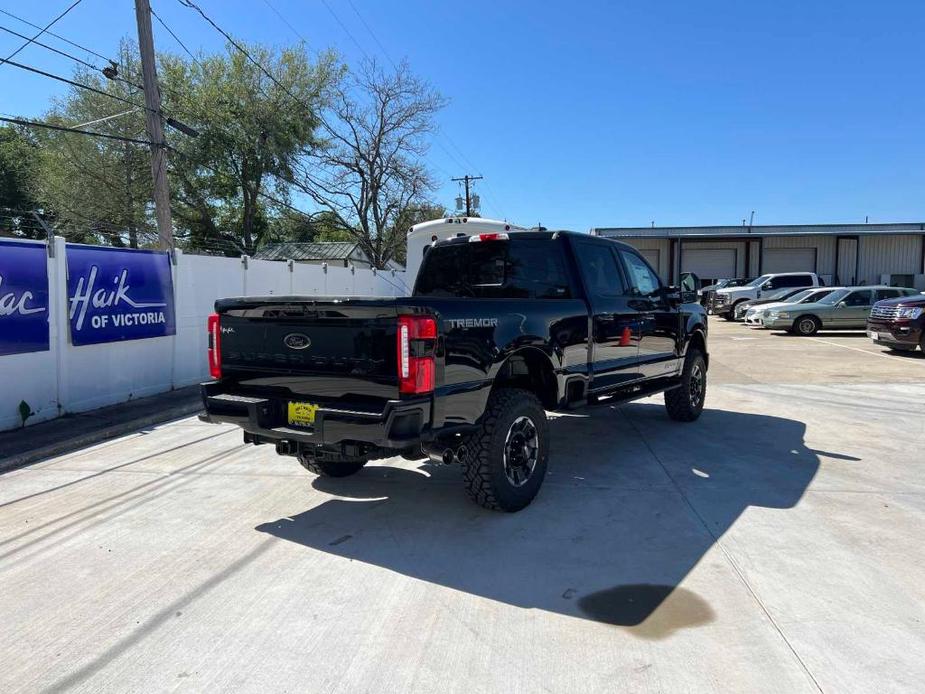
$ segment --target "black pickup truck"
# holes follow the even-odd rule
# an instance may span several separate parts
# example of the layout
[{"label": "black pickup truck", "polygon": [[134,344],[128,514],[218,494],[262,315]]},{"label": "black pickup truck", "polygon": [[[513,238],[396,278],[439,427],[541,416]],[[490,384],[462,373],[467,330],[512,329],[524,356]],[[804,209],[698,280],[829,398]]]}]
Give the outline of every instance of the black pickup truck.
[{"label": "black pickup truck", "polygon": [[635,249],[615,241],[576,233],[543,231],[470,235],[435,243],[426,253],[411,297],[358,299],[295,297],[232,298],[219,300],[209,322],[209,365],[214,381],[203,384],[204,421],[240,424],[246,442],[275,445],[278,454],[295,456],[312,473],[340,477],[355,473],[369,460],[394,456],[460,464],[469,497],[486,508],[515,512],[531,503],[546,474],[550,440],[546,412],[639,398],[663,391],[669,417],[686,422],[698,419],[704,404],[708,363],[706,315],[691,287],[666,287]]}]

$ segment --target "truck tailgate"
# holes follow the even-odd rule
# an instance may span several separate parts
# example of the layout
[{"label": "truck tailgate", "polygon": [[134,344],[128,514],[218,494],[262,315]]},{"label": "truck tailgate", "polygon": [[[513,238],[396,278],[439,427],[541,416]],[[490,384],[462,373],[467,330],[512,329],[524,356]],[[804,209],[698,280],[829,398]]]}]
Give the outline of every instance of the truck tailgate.
[{"label": "truck tailgate", "polygon": [[240,385],[278,388],[280,393],[314,397],[321,400],[346,400],[393,399],[399,396],[396,343],[398,309],[394,299],[368,300],[301,300],[283,298],[223,300],[216,306],[220,315],[222,376],[236,380]]}]

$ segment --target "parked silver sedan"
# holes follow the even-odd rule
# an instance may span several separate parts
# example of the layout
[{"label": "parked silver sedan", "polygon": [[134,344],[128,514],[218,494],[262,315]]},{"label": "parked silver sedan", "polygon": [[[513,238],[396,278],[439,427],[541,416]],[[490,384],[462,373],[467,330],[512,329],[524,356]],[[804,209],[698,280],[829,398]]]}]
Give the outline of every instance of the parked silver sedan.
[{"label": "parked silver sedan", "polygon": [[812,303],[822,299],[841,287],[818,287],[803,290],[780,301],[756,305],[747,309],[744,316],[746,326],[763,328],[765,316],[771,311],[794,305]]}]

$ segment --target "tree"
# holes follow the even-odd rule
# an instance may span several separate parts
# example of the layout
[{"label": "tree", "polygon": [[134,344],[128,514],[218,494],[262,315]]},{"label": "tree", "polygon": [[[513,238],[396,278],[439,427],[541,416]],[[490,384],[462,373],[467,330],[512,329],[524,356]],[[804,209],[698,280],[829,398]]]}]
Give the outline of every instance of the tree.
[{"label": "tree", "polygon": [[26,130],[10,126],[0,126],[0,231],[29,238],[43,238],[45,233],[29,213],[39,207],[32,194],[33,183],[38,155],[38,151],[34,140]]},{"label": "tree", "polygon": [[[231,255],[255,252],[287,206],[296,157],[318,146],[319,114],[327,102],[331,85],[343,72],[333,52],[311,60],[302,46],[279,50],[247,45],[247,51],[273,75],[273,80],[230,45],[227,53],[190,59],[164,54],[160,55],[159,76],[165,118],[176,118],[200,133],[196,137],[166,128],[176,236],[182,247],[223,251]],[[31,180],[34,198],[54,213],[68,237],[133,246],[155,241],[149,149],[142,145],[51,131],[35,131],[40,156]],[[120,74],[115,81],[87,68],[76,70],[73,79],[105,94],[74,87],[46,113],[46,121],[71,126],[86,124],[88,130],[146,141],[144,110],[126,103],[144,104],[143,93],[134,83],[140,70],[136,47],[123,40]]]},{"label": "tree", "polygon": [[[423,202],[408,206],[398,214],[394,226],[397,234],[406,234],[412,226],[427,221],[444,218],[448,212],[444,206],[435,203]],[[400,244],[397,248],[393,259],[406,265],[406,244]]]},{"label": "tree", "polygon": [[358,72],[336,84],[332,90],[332,104],[321,125],[328,146],[305,153],[297,180],[301,189],[320,207],[334,214],[340,227],[356,240],[376,267],[384,268],[388,261],[403,254],[406,229],[398,224],[402,215],[426,202],[426,197],[435,187],[422,160],[428,150],[426,136],[435,129],[434,117],[446,102],[430,85],[413,75],[404,61],[393,74],[384,72],[373,62],[365,62]]},{"label": "tree", "polygon": [[[64,233],[77,240],[94,240],[94,236],[103,237],[112,245],[137,247],[154,236],[150,210],[152,200],[149,155],[147,147],[127,142],[87,137],[79,134],[43,130],[35,133],[41,152],[34,182],[34,195],[54,213]],[[86,129],[126,138],[145,139],[144,111],[125,102],[143,103],[142,91],[128,79],[110,80],[87,68],[78,68],[73,80],[105,93],[101,94],[72,86],[65,97],[55,101],[44,120],[70,127],[86,125]],[[124,40],[121,47],[122,63],[129,76],[139,71],[137,52],[132,44]]]},{"label": "tree", "polygon": [[272,230],[271,218],[283,207],[267,200],[267,195],[287,203],[296,161],[301,154],[314,151],[320,144],[316,131],[332,85],[341,77],[342,69],[333,53],[324,53],[313,64],[302,47],[277,50],[249,44],[245,49],[274,76],[270,78],[243,54],[229,46],[227,55],[201,56],[193,62],[174,56],[162,56],[160,70],[165,112],[173,113],[200,132],[197,138],[176,137],[171,160],[173,214],[178,225],[186,229],[186,242],[189,246],[224,250],[230,254],[254,253]]},{"label": "tree", "polygon": [[287,241],[302,242],[350,241],[352,238],[349,232],[343,229],[336,218],[332,213],[325,211],[312,215],[297,212],[284,208],[280,213],[269,220],[269,228],[265,237],[266,243],[275,243]]}]

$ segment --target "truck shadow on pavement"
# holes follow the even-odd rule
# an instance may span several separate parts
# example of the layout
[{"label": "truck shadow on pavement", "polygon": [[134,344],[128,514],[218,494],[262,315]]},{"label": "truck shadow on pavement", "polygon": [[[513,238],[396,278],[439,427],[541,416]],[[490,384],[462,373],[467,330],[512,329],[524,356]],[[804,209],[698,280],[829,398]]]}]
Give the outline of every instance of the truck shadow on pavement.
[{"label": "truck shadow on pavement", "polygon": [[465,496],[459,469],[426,463],[370,465],[352,478],[313,480],[314,489],[336,496],[299,514],[260,525],[257,530],[317,550],[388,569],[413,578],[518,607],[544,610],[623,627],[640,638],[661,639],[677,630],[709,623],[715,618],[713,608],[690,587],[678,586],[699,562],[706,578],[724,571],[727,586],[739,581],[720,549],[709,551],[749,506],[789,510],[797,504],[819,468],[817,453],[804,445],[804,424],[795,420],[708,408],[696,424],[679,424],[668,421],[663,405],[650,401],[556,416],[550,423],[552,446],[549,473],[538,498],[525,510],[515,514],[492,513],[473,505]]}]

